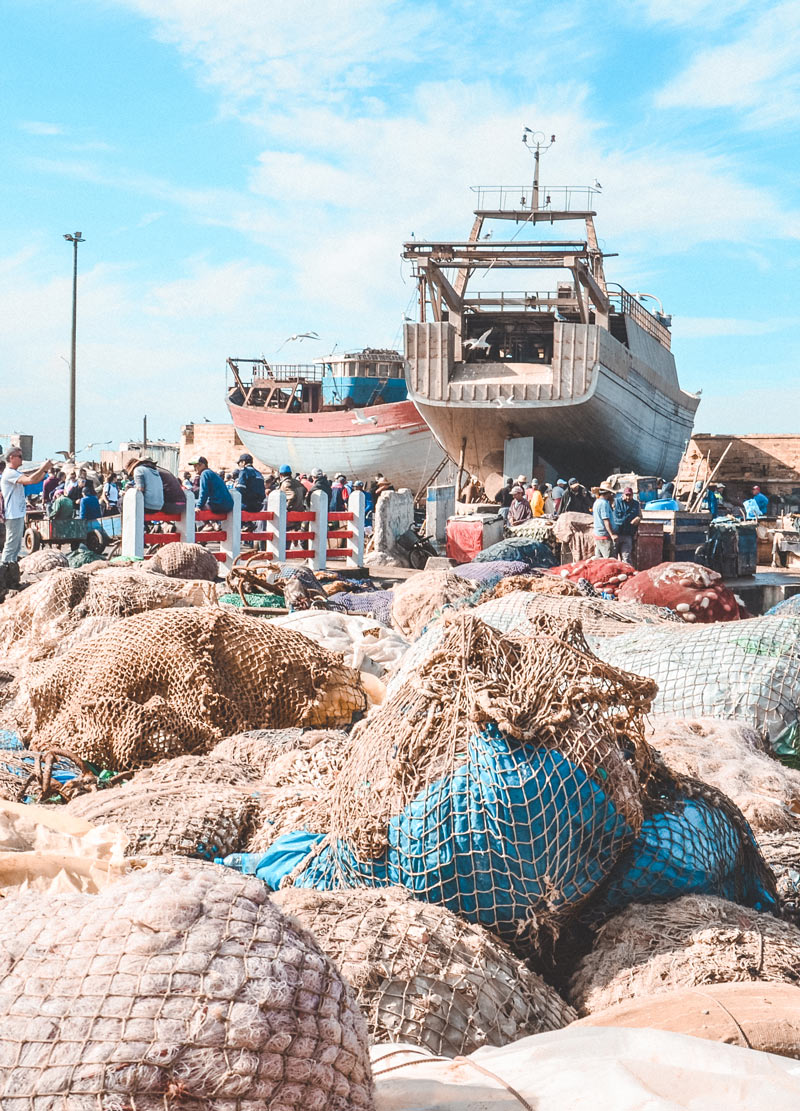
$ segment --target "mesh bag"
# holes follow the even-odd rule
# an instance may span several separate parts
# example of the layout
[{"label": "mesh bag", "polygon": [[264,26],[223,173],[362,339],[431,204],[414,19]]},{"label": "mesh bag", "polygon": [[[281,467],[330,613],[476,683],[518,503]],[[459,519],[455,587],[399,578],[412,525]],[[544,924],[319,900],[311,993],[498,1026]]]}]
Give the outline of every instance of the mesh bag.
[{"label": "mesh bag", "polygon": [[258,794],[249,787],[222,783],[197,783],[187,776],[183,781],[173,782],[135,781],[72,800],[66,807],[68,813],[97,825],[115,825],[128,835],[126,855],[180,855],[212,860],[240,850],[248,840],[258,805]]},{"label": "mesh bag", "polygon": [[185,755],[172,758],[132,773],[132,779],[138,786],[171,787],[188,783],[195,785],[221,784],[245,786],[259,779],[258,770],[248,764],[246,760],[219,757],[216,753],[205,755]]},{"label": "mesh bag", "polygon": [[654,692],[651,683],[608,670],[584,647],[578,626],[540,628],[538,637],[504,638],[466,612],[445,621],[442,641],[415,674],[352,731],[348,756],[337,776],[330,804],[307,829],[329,830],[329,840],[295,883],[320,888],[398,884],[512,940],[564,915],[594,890],[636,835],[642,820],[639,776],[647,774],[648,752],[642,738],[642,717]]},{"label": "mesh bag", "polygon": [[720,574],[698,564],[685,562],[661,563],[636,574],[619,588],[619,597],[625,600],[669,607],[688,622],[706,623],[739,620],[739,607],[734,595],[723,583]]},{"label": "mesh bag", "polygon": [[[555,576],[576,583],[580,580],[586,580],[600,591],[617,596],[617,592],[628,579],[636,574],[634,568],[626,562],[613,558],[598,558],[593,556],[586,559],[579,560],[554,569],[550,573]],[[635,601],[652,601],[648,598],[636,598]]]},{"label": "mesh bag", "polygon": [[759,848],[776,878],[777,889],[784,913],[790,915],[795,922],[800,924],[800,832],[796,829],[789,832],[759,832],[758,837]]},{"label": "mesh bag", "polygon": [[768,610],[765,616],[778,616],[782,617],[793,616],[800,616],[800,593],[799,593],[785,599]]},{"label": "mesh bag", "polygon": [[497,561],[461,564],[453,568],[453,573],[464,579],[468,579],[485,587],[489,582],[497,583],[509,576],[520,576],[530,569],[528,564],[522,561]]},{"label": "mesh bag", "polygon": [[693,627],[641,628],[616,638],[592,638],[592,645],[597,654],[617,668],[654,678],[659,690],[653,708],[656,713],[683,718],[710,717],[739,720],[752,726],[767,737],[774,746],[800,722],[800,624],[794,618],[762,617],[744,621]]},{"label": "mesh bag", "polygon": [[26,730],[40,750],[68,743],[80,757],[119,771],[169,756],[206,751],[214,742],[241,730],[264,726],[341,726],[367,707],[357,672],[345,667],[339,658],[297,633],[275,627],[259,618],[208,607],[154,611],[127,618],[63,656],[31,667],[23,688],[30,708]]},{"label": "mesh bag", "polygon": [[37,581],[48,572],[56,568],[64,568],[69,565],[65,554],[54,549],[44,548],[25,556],[19,560],[19,568],[22,581],[29,582]]},{"label": "mesh bag", "polygon": [[243,762],[255,768],[262,776],[268,767],[279,757],[287,753],[295,753],[297,749],[309,748],[329,732],[333,733],[339,731],[315,730],[304,730],[299,728],[273,729],[259,729],[246,731],[224,739],[213,748],[209,755],[219,759]]},{"label": "mesh bag", "polygon": [[211,865],[176,864],[167,869],[135,872],[97,895],[24,893],[0,903],[0,1029],[0,1100],[4,1111],[164,1111],[166,1107],[196,1111],[257,1111],[298,1108],[314,1111],[368,1111],[373,1108],[366,1028],[349,988],[309,934],[287,919],[269,902],[264,884]]},{"label": "mesh bag", "polygon": [[414,639],[434,617],[447,607],[464,600],[474,593],[474,584],[449,571],[422,571],[395,586],[391,617],[393,625],[405,636]]},{"label": "mesh bag", "polygon": [[435,1054],[451,1057],[469,1053],[483,1045],[501,1046],[530,1034],[564,1027],[575,1015],[560,997],[507,948],[480,927],[466,923],[443,908],[419,902],[400,888],[362,889],[323,893],[289,888],[271,896],[273,902],[309,930],[352,988],[365,1016],[372,1042],[404,1042],[426,1047]]},{"label": "mesh bag", "polygon": [[706,782],[721,791],[736,804],[755,832],[800,830],[800,772],[786,767],[764,750],[764,742],[757,732],[745,724],[709,719],[684,720],[656,718],[648,740],[673,772]]},{"label": "mesh bag", "polygon": [[194,543],[174,542],[162,545],[159,551],[150,562],[150,570],[172,578],[215,581],[219,573],[220,565],[213,553],[201,545]]},{"label": "mesh bag", "polygon": [[665,900],[692,893],[715,895],[763,910],[774,910],[777,906],[777,892],[774,877],[761,856],[749,825],[735,805],[720,792],[699,781],[674,776],[657,761],[649,786],[646,816],[635,841],[619,859],[589,911],[589,918],[598,919],[629,903]]},{"label": "mesh bag", "polygon": [[649,996],[681,988],[721,982],[746,981],[784,981],[797,983],[800,972],[800,931],[794,926],[769,915],[714,897],[689,895],[666,904],[630,906],[606,923],[598,933],[592,952],[582,959],[569,984],[569,999],[581,1014],[599,1011],[620,1001]]},{"label": "mesh bag", "polygon": [[507,538],[478,553],[472,562],[508,561],[523,562],[529,567],[537,567],[548,568],[556,566],[558,561],[548,546],[544,543],[532,540]]},{"label": "mesh bag", "polygon": [[367,592],[340,593],[332,596],[328,600],[329,608],[340,612],[373,618],[389,628],[392,624],[391,617],[394,594],[392,590],[378,590]]},{"label": "mesh bag", "polygon": [[5,603],[0,610],[0,656],[14,660],[37,660],[61,653],[69,637],[78,638],[85,622],[91,635],[112,621],[145,611],[161,608],[201,605],[212,599],[201,585],[176,582],[160,575],[114,567],[101,569],[93,573],[81,570],[56,569]]},{"label": "mesh bag", "polygon": [[544,517],[533,517],[517,525],[507,526],[509,539],[530,539],[546,544],[551,547],[556,543],[554,531],[554,522]]}]

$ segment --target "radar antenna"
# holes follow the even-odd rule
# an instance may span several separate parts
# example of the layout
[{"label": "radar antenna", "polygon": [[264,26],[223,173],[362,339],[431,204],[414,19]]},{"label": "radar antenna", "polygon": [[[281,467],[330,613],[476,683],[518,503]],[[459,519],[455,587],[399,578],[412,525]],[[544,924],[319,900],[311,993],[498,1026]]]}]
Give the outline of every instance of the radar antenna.
[{"label": "radar antenna", "polygon": [[545,133],[533,130],[526,126],[523,130],[522,141],[532,153],[534,158],[534,173],[531,202],[531,210],[535,212],[539,209],[539,173],[541,153],[546,152],[556,142],[556,136],[552,134],[548,143]]}]

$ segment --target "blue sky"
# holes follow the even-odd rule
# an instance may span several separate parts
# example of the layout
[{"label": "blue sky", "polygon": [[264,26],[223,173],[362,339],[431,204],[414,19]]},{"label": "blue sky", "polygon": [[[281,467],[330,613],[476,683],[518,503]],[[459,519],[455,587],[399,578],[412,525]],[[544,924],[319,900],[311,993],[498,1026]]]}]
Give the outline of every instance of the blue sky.
[{"label": "blue sky", "polygon": [[531,163],[519,140],[523,124],[558,136],[542,168],[547,184],[602,182],[596,226],[606,249],[620,254],[606,263],[609,280],[657,294],[674,317],[673,346],[683,387],[704,390],[696,430],[800,432],[798,367],[800,223],[797,164],[800,111],[800,5],[742,0],[619,0],[614,6],[571,0],[556,3],[322,0],[281,4],[263,0],[5,0],[1,65],[4,154],[0,176],[3,296],[0,306],[0,431],[34,432],[37,455],[67,447],[71,250],[62,233],[80,230],[78,360],[78,444],[136,437],[146,412],[150,436],[175,439],[183,422],[224,419],[225,357],[273,356],[289,335],[315,329],[322,340],[284,345],[280,359],[301,361],[337,349],[400,344],[400,321],[415,294],[400,251],[406,238],[466,237],[471,221],[469,185],[526,182]]}]

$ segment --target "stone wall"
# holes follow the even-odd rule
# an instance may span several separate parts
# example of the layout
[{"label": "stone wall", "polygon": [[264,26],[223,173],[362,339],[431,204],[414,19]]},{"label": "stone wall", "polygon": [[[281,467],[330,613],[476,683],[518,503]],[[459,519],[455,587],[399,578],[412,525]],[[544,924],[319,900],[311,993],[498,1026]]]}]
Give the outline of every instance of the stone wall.
[{"label": "stone wall", "polygon": [[[211,469],[217,471],[230,471],[236,467],[239,456],[246,450],[233,424],[204,422],[185,425],[181,430],[179,465],[180,471],[187,470],[189,460],[201,455],[206,458]],[[254,465],[261,471],[271,473],[271,469],[254,457]]]},{"label": "stone wall", "polygon": [[714,480],[723,483],[729,491],[737,494],[748,493],[753,484],[760,484],[766,492],[786,495],[796,491],[800,494],[800,435],[755,434],[738,436],[715,435],[698,433],[692,437],[679,467],[677,484],[679,489],[687,490],[691,487],[699,461],[698,479],[703,482],[719,461],[728,444],[732,446]]}]

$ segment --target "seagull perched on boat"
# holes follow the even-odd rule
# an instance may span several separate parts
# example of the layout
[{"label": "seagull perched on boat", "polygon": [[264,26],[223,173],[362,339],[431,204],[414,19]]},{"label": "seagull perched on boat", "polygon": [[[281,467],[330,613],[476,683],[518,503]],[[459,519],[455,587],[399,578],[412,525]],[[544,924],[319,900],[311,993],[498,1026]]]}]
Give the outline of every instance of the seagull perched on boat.
[{"label": "seagull perched on boat", "polygon": [[473,352],[479,350],[488,351],[490,347],[488,339],[494,328],[489,328],[477,339],[468,339],[463,342],[463,347],[468,350]]}]

